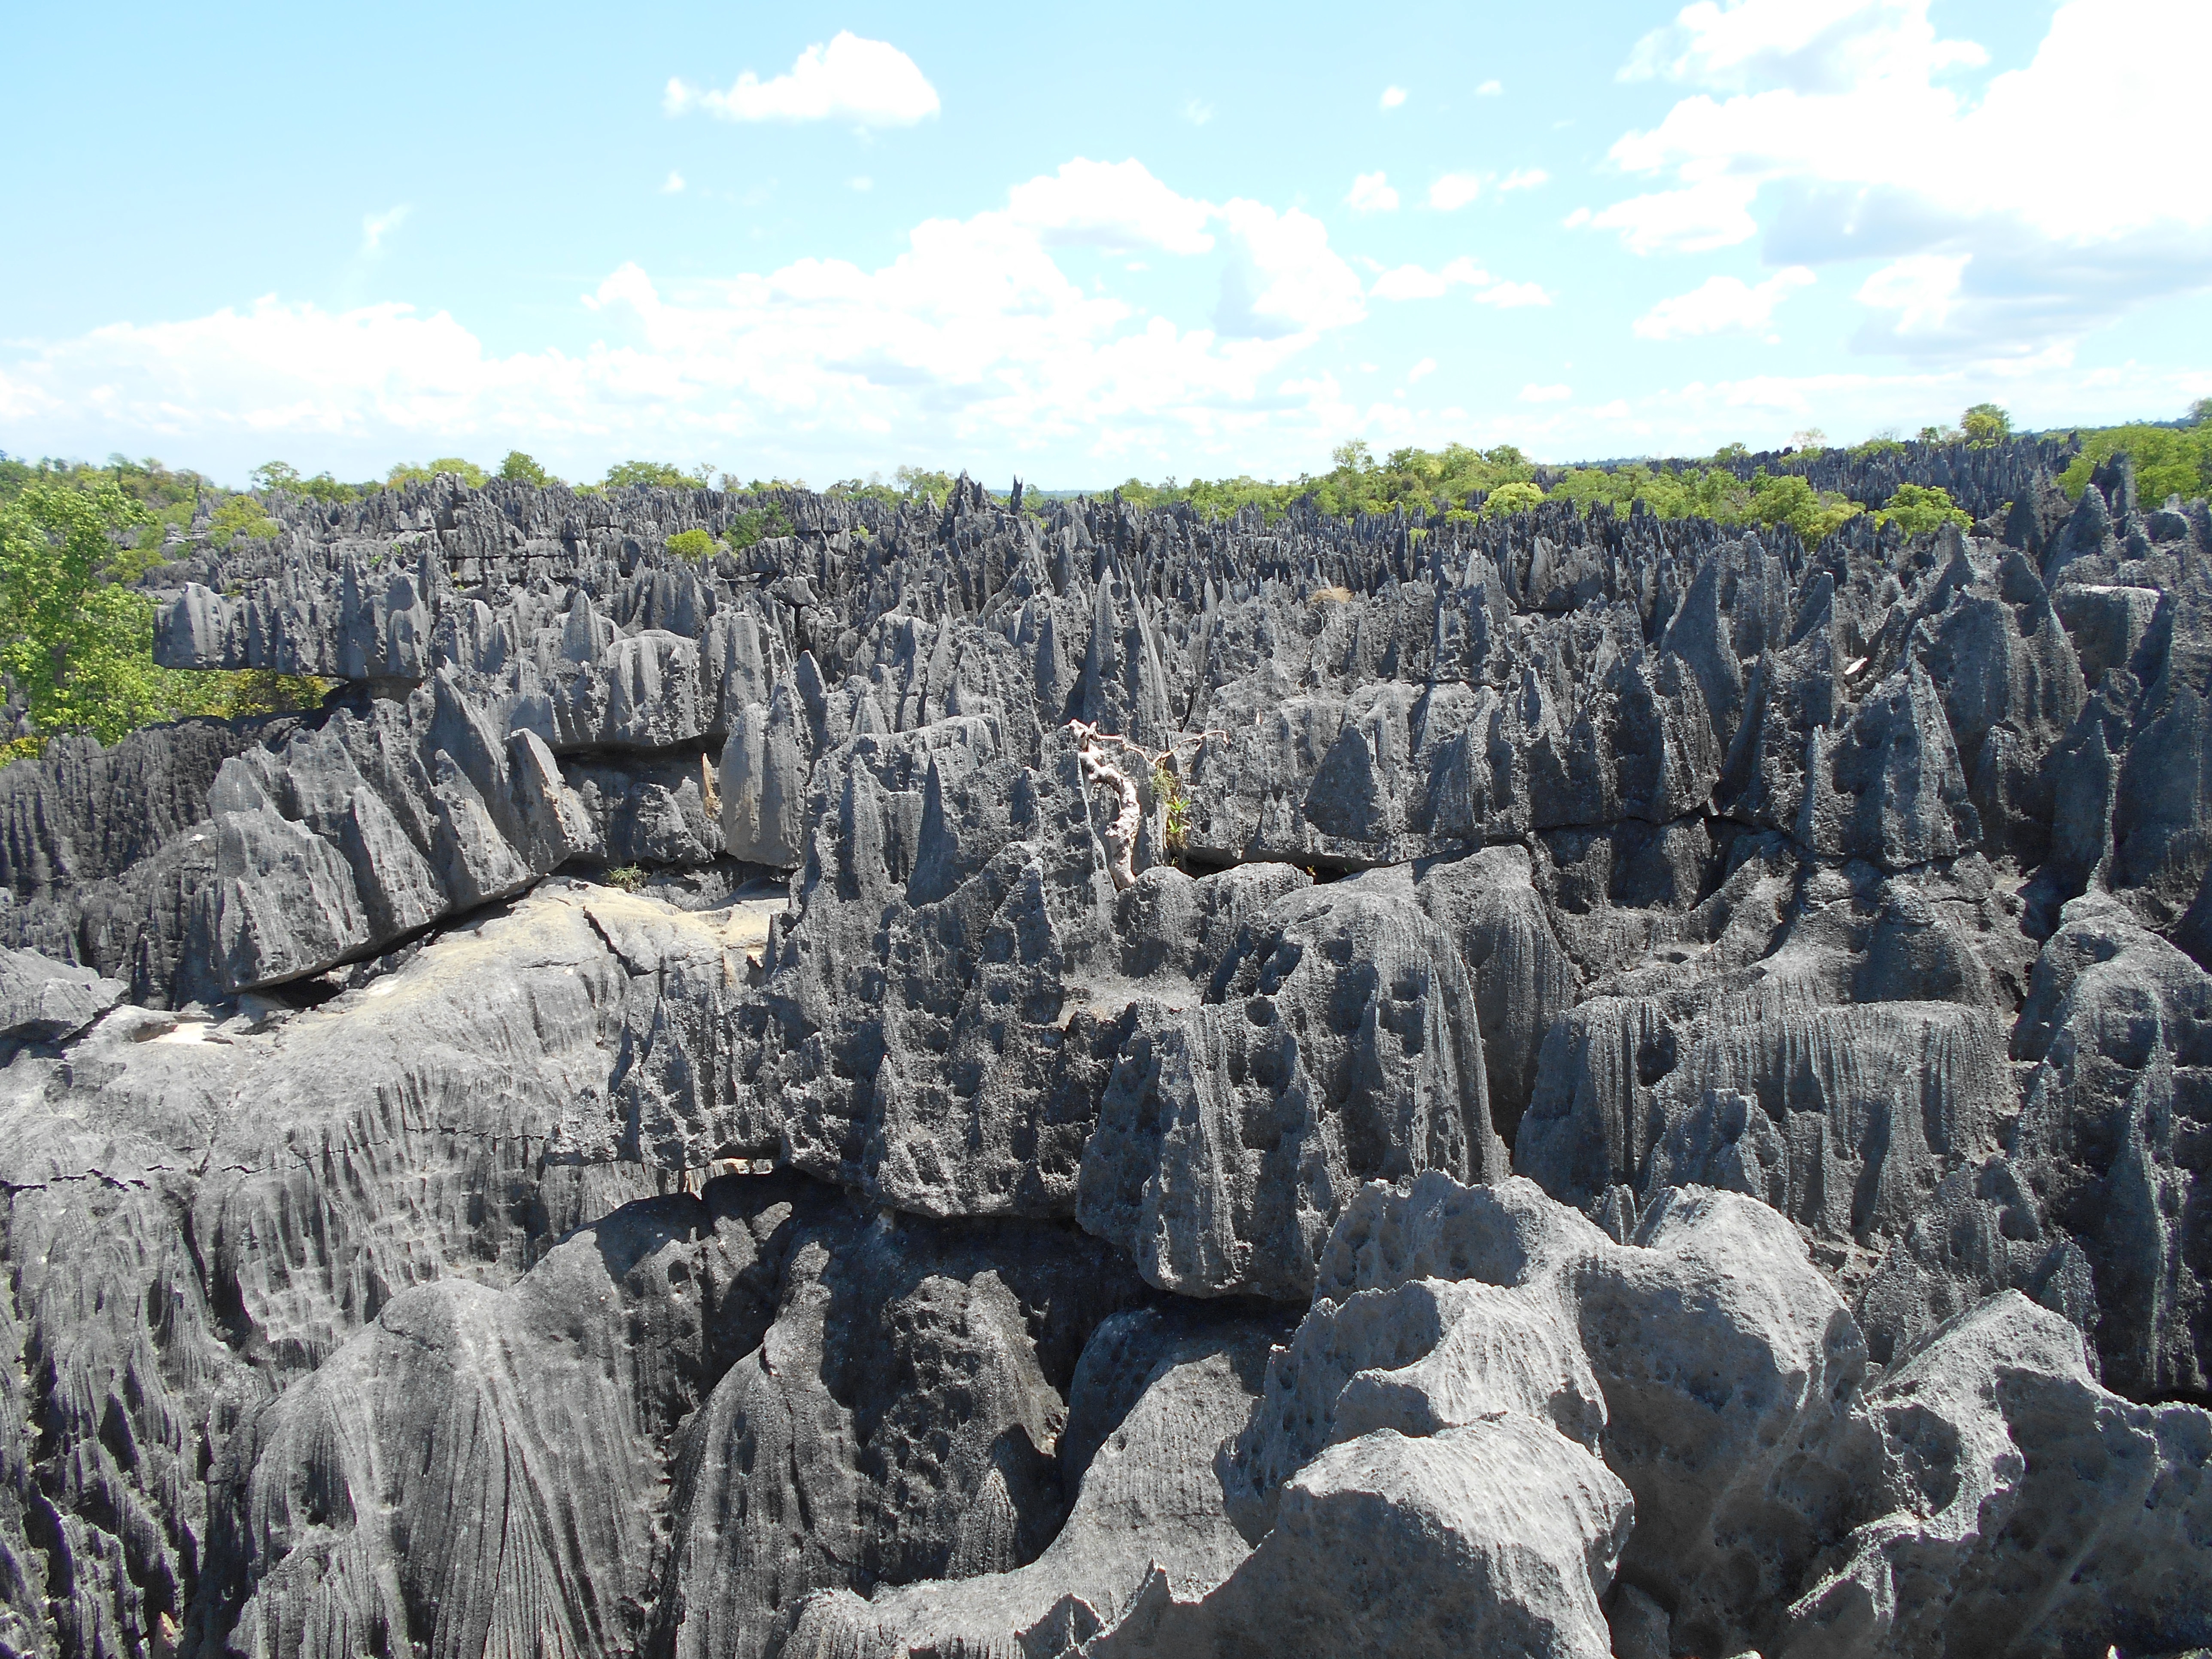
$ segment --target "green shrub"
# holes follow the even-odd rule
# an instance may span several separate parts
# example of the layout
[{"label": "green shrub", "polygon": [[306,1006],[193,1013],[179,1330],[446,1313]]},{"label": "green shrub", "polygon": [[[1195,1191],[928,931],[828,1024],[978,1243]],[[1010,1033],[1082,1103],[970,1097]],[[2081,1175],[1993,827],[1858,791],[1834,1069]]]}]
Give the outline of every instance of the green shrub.
[{"label": "green shrub", "polygon": [[248,495],[232,495],[220,503],[213,513],[210,532],[210,538],[217,547],[228,548],[235,538],[242,537],[251,540],[270,540],[280,533],[280,526],[266,514],[257,500]]},{"label": "green shrub", "polygon": [[1999,406],[1990,402],[1969,406],[1961,417],[1960,430],[1968,443],[1981,447],[2000,442],[2011,435],[2011,421],[2008,412]]},{"label": "green shrub", "polygon": [[1793,528],[1807,548],[1812,548],[1863,509],[1857,503],[1818,491],[1803,477],[1794,474],[1771,475],[1760,471],[1751,480],[1752,504],[1750,516],[1756,522]]},{"label": "green shrub", "polygon": [[1483,517],[1493,517],[1531,510],[1546,499],[1545,491],[1533,482],[1513,481],[1500,484],[1489,493],[1481,507]]},{"label": "green shrub", "polygon": [[1187,847],[1191,818],[1190,802],[1178,775],[1162,763],[1154,766],[1151,781],[1155,799],[1164,805],[1165,852],[1170,861],[1180,861]]},{"label": "green shrub", "polygon": [[642,889],[646,881],[646,872],[635,864],[607,869],[604,875],[605,884],[626,893],[635,893]]},{"label": "green shrub", "polygon": [[2146,425],[2131,425],[2085,432],[2082,448],[2060,477],[2059,484],[2069,497],[2078,500],[2095,468],[2124,450],[2134,459],[2139,498],[2150,506],[2162,502],[2168,495],[2179,494],[2185,498],[2212,495],[2212,423],[2202,423],[2182,429]]},{"label": "green shrub", "polygon": [[725,538],[732,550],[742,551],[765,539],[793,534],[793,526],[788,516],[780,505],[771,503],[742,511],[736,515],[725,532]]},{"label": "green shrub", "polygon": [[1879,524],[1897,524],[1908,534],[1929,533],[1951,523],[1963,529],[1972,526],[1972,515],[1956,505],[1948,491],[1939,487],[1926,487],[1908,483],[1899,485],[1887,505],[1874,514]]},{"label": "green shrub", "polygon": [[295,469],[283,462],[271,460],[254,468],[249,476],[256,491],[281,492],[331,503],[352,500],[371,494],[383,486],[374,483],[349,484],[338,481],[326,470],[310,477],[302,477]]},{"label": "green shrub", "polygon": [[671,555],[695,563],[713,553],[716,545],[714,538],[705,529],[694,527],[679,532],[667,539],[665,546]]},{"label": "green shrub", "polygon": [[502,479],[536,486],[543,486],[560,483],[558,479],[528,454],[514,449],[502,460],[497,475]]},{"label": "green shrub", "polygon": [[424,465],[398,463],[387,473],[386,486],[396,489],[410,483],[428,483],[440,475],[455,475],[468,488],[481,488],[487,481],[489,476],[482,467],[462,458],[447,457],[434,459]]},{"label": "green shrub", "polygon": [[611,467],[603,481],[603,489],[615,489],[639,486],[704,489],[710,486],[714,470],[704,464],[687,471],[669,463],[633,459]]}]

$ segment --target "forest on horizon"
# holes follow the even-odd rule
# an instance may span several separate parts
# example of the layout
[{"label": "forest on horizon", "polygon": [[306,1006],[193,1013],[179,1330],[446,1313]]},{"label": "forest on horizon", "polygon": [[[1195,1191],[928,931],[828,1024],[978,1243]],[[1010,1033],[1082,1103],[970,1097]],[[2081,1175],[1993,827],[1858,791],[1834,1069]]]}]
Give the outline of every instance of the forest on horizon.
[{"label": "forest on horizon", "polygon": [[[725,534],[733,550],[791,531],[785,500],[808,485],[644,459],[618,463],[598,481],[568,483],[516,450],[490,469],[459,456],[393,465],[381,481],[348,483],[273,460],[254,469],[250,489],[227,489],[201,473],[115,454],[103,464],[0,456],[0,664],[13,732],[0,738],[0,761],[38,755],[54,734],[77,728],[107,744],[143,725],[192,715],[232,718],[314,706],[330,688],[313,678],[256,671],[211,673],[159,668],[151,658],[155,602],[141,585],[149,573],[195,542],[217,549],[275,538],[281,528],[268,509],[278,495],[336,504],[446,476],[474,489],[498,480],[598,494],[640,486],[725,489],[750,499]],[[1943,489],[1905,483],[1876,507],[1815,488],[1803,473],[1832,447],[1810,430],[1789,449],[1755,456],[1740,443],[1706,457],[1546,466],[1514,446],[1400,448],[1378,457],[1364,441],[1339,445],[1326,471],[1283,482],[1253,478],[1127,480],[1115,490],[1025,492],[1020,504],[1033,513],[1074,495],[1115,495],[1138,508],[1184,506],[1210,519],[1254,507],[1273,520],[1302,502],[1334,517],[1401,512],[1430,524],[1528,511],[1547,501],[1711,520],[1721,525],[1787,528],[1810,549],[1863,513],[1916,535],[1971,520]],[[2095,467],[2124,451],[2131,457],[2143,500],[2212,495],[2212,398],[2201,398],[2178,421],[2017,434],[2002,407],[1977,404],[1952,428],[1923,428],[1912,443],[1990,446],[2019,435],[2063,439],[2074,451],[2058,484],[2076,498]],[[900,466],[891,477],[837,480],[821,493],[833,498],[943,505],[958,480],[949,472]],[[668,538],[668,553],[695,561],[718,550],[707,531],[691,528]],[[1906,440],[1883,434],[1847,450],[1854,458],[1905,448]]]}]

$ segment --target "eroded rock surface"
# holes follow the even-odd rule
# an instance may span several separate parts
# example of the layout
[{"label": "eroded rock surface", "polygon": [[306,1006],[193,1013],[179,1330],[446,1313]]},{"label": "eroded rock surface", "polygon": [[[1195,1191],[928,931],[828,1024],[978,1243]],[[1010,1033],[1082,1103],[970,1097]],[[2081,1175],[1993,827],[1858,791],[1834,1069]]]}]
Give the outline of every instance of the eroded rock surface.
[{"label": "eroded rock surface", "polygon": [[[1813,462],[1862,500],[1909,480],[1954,488],[1979,525],[1913,541],[1861,519],[1826,543],[1553,504],[1506,519],[1216,520],[1093,500],[1030,511],[964,483],[942,508],[805,495],[422,485],[341,506],[273,499],[278,538],[158,568],[163,662],[318,673],[341,683],[316,712],[57,743],[0,778],[0,1644],[50,1654],[821,1655],[1385,1653],[2149,1654],[2205,1643],[2212,978],[2212,513],[2141,502],[2124,459],[2068,500],[2049,445]],[[663,550],[679,530],[728,531],[770,505],[792,532],[687,563]]]}]

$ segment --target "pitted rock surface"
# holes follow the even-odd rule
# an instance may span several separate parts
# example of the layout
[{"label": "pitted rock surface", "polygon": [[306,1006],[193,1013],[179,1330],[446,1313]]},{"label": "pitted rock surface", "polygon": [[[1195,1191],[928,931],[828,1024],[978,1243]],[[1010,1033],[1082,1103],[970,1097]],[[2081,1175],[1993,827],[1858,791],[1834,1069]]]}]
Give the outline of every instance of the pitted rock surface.
[{"label": "pitted rock surface", "polygon": [[[2067,499],[2062,447],[2025,441],[1805,460],[1817,484],[1877,505],[1901,481],[1950,488],[1978,523],[1916,540],[1859,519],[1822,544],[1641,513],[1205,519],[1096,499],[1031,508],[963,483],[942,508],[805,495],[420,484],[340,506],[271,497],[278,537],[156,568],[163,663],[320,674],[339,683],[318,711],[149,728],[106,750],[70,736],[0,775],[0,1646],[51,1655],[741,1656],[1412,1654],[2149,1655],[2209,1644],[2212,1045],[2212,512],[2141,501],[2124,459]],[[773,505],[792,532],[687,563],[665,544]]]}]

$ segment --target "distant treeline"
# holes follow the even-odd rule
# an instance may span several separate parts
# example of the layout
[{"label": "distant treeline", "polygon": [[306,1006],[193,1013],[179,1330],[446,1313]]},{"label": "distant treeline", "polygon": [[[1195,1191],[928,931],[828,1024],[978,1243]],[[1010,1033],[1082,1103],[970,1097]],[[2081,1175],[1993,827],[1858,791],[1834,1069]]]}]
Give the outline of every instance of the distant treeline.
[{"label": "distant treeline", "polygon": [[[383,480],[350,483],[274,460],[253,470],[252,491],[228,491],[199,473],[113,455],[106,465],[0,458],[0,672],[8,700],[0,759],[37,753],[52,733],[76,727],[108,743],[143,724],[192,714],[232,717],[314,705],[328,689],[320,680],[259,672],[203,673],[160,669],[151,660],[154,600],[138,584],[169,546],[202,537],[218,548],[277,536],[270,497],[280,495],[336,503],[446,475],[477,488],[496,478],[532,486],[563,483],[528,454],[513,451],[493,470],[455,456],[392,466]],[[1970,520],[1944,489],[1901,483],[1876,507],[1814,486],[1802,472],[1837,453],[1811,431],[1792,450],[1757,463],[1741,444],[1706,458],[1542,467],[1516,447],[1401,448],[1378,459],[1364,441],[1340,445],[1328,471],[1282,483],[1240,477],[1151,483],[1132,477],[1114,492],[1136,507],[1184,507],[1212,519],[1252,508],[1273,520],[1302,502],[1330,515],[1405,514],[1429,524],[1524,511],[1547,499],[1738,524],[1788,526],[1810,547],[1863,512],[1917,534]],[[2131,454],[2142,499],[2212,495],[2212,399],[2198,400],[2183,422],[2078,430],[2059,485],[2077,498],[2095,467],[2121,450]],[[778,495],[805,484],[633,459],[569,488],[592,495],[638,485],[739,490],[757,498],[724,532],[738,550],[793,530]],[[822,493],[839,498],[943,506],[957,482],[952,474],[901,466],[891,477],[838,480]],[[2014,434],[2006,411],[1986,403],[1966,410],[1957,428],[1922,429],[1917,442],[1973,446],[2001,445]],[[696,528],[670,538],[668,551],[695,561],[715,550],[717,541]],[[1882,435],[1841,453],[1862,459],[1906,448],[1902,439]],[[1057,492],[1024,495],[1024,508],[1045,512]]]},{"label": "distant treeline", "polygon": [[[1145,506],[1187,504],[1211,517],[1255,506],[1272,519],[1304,500],[1335,516],[1407,511],[1456,519],[1525,510],[1544,499],[1573,501],[1585,510],[1601,501],[1622,512],[1638,502],[1664,518],[1705,517],[1726,525],[1788,525],[1811,547],[1863,511],[1916,534],[1970,520],[1944,489],[1906,483],[1872,510],[1836,492],[1816,489],[1796,471],[1825,452],[1825,435],[1813,430],[1795,453],[1741,476],[1748,448],[1736,443],[1698,461],[1650,460],[1560,468],[1540,466],[1512,445],[1481,449],[1455,444],[1437,451],[1403,447],[1379,459],[1358,441],[1338,447],[1329,472],[1282,483],[1239,477],[1151,484],[1133,477],[1119,487],[1123,499]],[[2077,431],[2081,449],[2059,481],[2068,495],[2077,498],[2096,465],[2123,450],[2135,459],[2140,493],[2147,499],[2212,495],[2212,398],[2193,404],[2184,425],[2139,424]],[[1996,405],[1982,403],[1966,410],[1957,428],[1923,428],[1915,442],[1995,446],[2014,435],[2009,416]],[[1906,448],[1905,440],[1884,434],[1850,449],[1858,458]]]},{"label": "distant treeline", "polygon": [[[588,495],[634,486],[710,489],[756,493],[808,488],[803,482],[777,478],[744,480],[704,463],[686,469],[668,462],[634,459],[615,465],[598,482],[562,480],[525,452],[511,451],[495,468],[488,469],[461,457],[438,458],[425,463],[396,463],[382,480],[345,483],[326,471],[307,477],[283,461],[271,461],[252,470],[252,488],[333,502],[352,500],[441,476],[453,476],[471,488],[481,488],[494,478],[536,486],[559,484]],[[956,481],[951,474],[903,466],[896,469],[893,483],[884,484],[879,475],[866,481],[857,478],[834,483],[823,493],[891,501],[928,498],[942,505]]]}]

